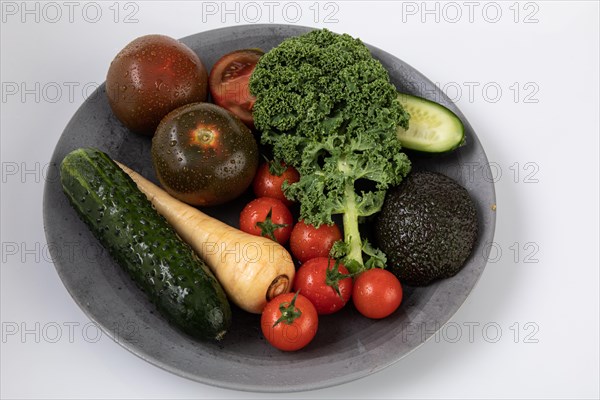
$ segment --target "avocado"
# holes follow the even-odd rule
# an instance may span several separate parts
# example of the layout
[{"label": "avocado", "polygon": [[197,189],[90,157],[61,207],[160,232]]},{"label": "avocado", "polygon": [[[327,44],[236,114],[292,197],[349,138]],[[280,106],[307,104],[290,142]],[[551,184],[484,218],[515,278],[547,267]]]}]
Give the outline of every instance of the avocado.
[{"label": "avocado", "polygon": [[466,189],[450,178],[439,173],[425,171],[415,172],[408,175],[399,186],[393,188],[388,191],[381,211],[376,220],[374,232],[378,246],[387,255],[388,269],[398,277],[401,282],[413,286],[424,286],[435,280],[454,276],[462,267],[469,256],[477,239],[478,221],[474,203]]}]

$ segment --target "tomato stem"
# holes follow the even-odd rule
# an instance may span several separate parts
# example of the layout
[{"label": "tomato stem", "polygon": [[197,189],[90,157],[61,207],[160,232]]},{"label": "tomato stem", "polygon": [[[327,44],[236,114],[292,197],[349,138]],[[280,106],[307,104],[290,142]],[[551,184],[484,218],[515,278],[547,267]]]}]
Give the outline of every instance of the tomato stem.
[{"label": "tomato stem", "polygon": [[339,288],[339,281],[352,276],[352,274],[344,274],[339,272],[339,268],[340,260],[335,260],[335,264],[330,268],[330,264],[331,258],[328,258],[328,265],[326,271],[326,278],[325,283],[333,289],[342,300],[343,298]]},{"label": "tomato stem", "polygon": [[271,160],[273,161],[269,161],[268,165],[269,167],[269,171],[271,174],[279,177],[280,176],[286,171],[287,167],[284,163],[276,159]]},{"label": "tomato stem", "polygon": [[288,325],[290,325],[298,318],[303,314],[300,309],[296,308],[295,302],[300,291],[299,289],[295,294],[291,301],[292,302],[284,302],[280,304],[279,309],[281,313],[281,317],[274,323],[273,327],[277,326],[280,322],[284,322]]},{"label": "tomato stem", "polygon": [[256,223],[256,225],[261,231],[261,236],[270,238],[274,241],[277,241],[275,237],[274,232],[278,229],[283,228],[288,226],[288,224],[277,224],[273,223],[272,218],[272,207],[271,207],[264,221]]}]

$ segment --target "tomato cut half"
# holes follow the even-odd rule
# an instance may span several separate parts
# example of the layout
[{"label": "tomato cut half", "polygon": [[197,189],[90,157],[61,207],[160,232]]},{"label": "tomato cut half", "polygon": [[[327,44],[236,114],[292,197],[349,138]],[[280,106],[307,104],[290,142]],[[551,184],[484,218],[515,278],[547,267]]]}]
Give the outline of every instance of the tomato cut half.
[{"label": "tomato cut half", "polygon": [[249,85],[249,79],[258,61],[264,52],[258,49],[241,49],[227,54],[220,58],[214,65],[209,76],[209,88],[214,103],[226,109],[234,114],[244,122],[249,128],[254,128],[254,123],[252,113],[252,108],[256,99],[250,94]]}]

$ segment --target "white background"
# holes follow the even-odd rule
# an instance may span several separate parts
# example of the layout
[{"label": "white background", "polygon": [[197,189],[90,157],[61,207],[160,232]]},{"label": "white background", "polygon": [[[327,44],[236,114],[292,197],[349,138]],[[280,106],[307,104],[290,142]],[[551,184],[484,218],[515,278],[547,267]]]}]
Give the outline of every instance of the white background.
[{"label": "white background", "polygon": [[[349,384],[312,392],[273,396],[216,389],[181,378],[146,363],[104,336],[95,341],[96,330],[84,328],[89,321],[63,287],[49,258],[42,226],[42,196],[46,165],[65,125],[92,89],[104,80],[110,60],[127,42],[142,34],[157,33],[180,37],[219,27],[257,21],[256,9],[228,3],[227,8],[240,11],[224,15],[222,2],[210,2],[210,16],[200,3],[97,3],[102,13],[97,22],[96,9],[83,3],[26,4],[33,13],[25,13],[22,2],[3,2],[1,36],[2,97],[1,128],[2,185],[1,204],[2,263],[1,272],[1,393],[3,398],[505,398],[599,398],[599,260],[598,256],[599,38],[598,2],[453,2],[332,2],[315,6],[313,1],[297,3],[302,15],[296,23],[347,32],[406,61],[442,87],[454,98],[477,132],[495,172],[497,203],[496,253],[470,297],[441,333],[398,363],[378,373]],[[296,8],[256,3],[263,12],[257,22],[293,23]]]}]

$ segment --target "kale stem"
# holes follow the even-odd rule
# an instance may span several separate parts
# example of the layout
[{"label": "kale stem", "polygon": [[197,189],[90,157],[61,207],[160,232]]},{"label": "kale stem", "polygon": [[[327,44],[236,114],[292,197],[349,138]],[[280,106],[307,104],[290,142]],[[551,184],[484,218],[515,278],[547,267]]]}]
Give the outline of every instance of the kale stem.
[{"label": "kale stem", "polygon": [[359,270],[365,269],[362,256],[362,244],[359,230],[358,219],[358,215],[355,196],[356,196],[352,182],[350,181],[346,183],[345,192],[345,212],[343,216],[344,239],[349,248],[345,258],[355,261],[358,264],[353,267],[353,263],[348,263],[347,266],[351,273],[355,273]]}]

